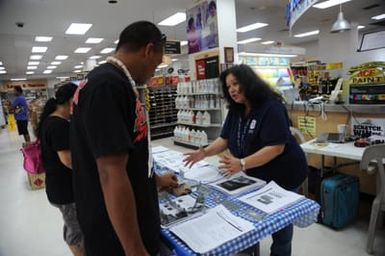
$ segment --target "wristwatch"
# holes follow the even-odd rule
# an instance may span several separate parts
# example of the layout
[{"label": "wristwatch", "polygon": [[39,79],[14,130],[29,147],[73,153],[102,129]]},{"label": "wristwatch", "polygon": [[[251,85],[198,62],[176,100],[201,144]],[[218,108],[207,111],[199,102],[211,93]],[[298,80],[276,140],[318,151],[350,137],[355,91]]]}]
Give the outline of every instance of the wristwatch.
[{"label": "wristwatch", "polygon": [[243,157],[241,160],[240,158],[241,170],[244,171],[246,170],[246,165],[245,160]]}]

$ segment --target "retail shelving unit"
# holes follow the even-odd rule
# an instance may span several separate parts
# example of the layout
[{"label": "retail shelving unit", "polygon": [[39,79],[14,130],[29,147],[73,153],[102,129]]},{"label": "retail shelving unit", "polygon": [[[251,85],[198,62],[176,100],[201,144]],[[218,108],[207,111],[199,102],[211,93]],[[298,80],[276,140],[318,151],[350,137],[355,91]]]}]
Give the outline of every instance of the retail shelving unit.
[{"label": "retail shelving unit", "polygon": [[[193,130],[207,133],[207,142],[198,141],[198,142],[191,138],[194,136],[187,136],[188,139],[181,139],[180,136],[174,136],[174,144],[190,148],[197,148],[201,146],[206,146],[211,141],[219,136],[223,121],[223,97],[220,91],[219,83],[218,79],[210,79],[206,80],[200,80],[181,83],[178,84],[176,104],[176,108],[179,114],[177,123],[179,128]],[[198,120],[197,116],[199,112],[203,115],[206,111],[210,116],[210,122],[203,122],[202,120]],[[186,113],[188,112],[191,114],[187,121],[180,118],[180,113]]]}]

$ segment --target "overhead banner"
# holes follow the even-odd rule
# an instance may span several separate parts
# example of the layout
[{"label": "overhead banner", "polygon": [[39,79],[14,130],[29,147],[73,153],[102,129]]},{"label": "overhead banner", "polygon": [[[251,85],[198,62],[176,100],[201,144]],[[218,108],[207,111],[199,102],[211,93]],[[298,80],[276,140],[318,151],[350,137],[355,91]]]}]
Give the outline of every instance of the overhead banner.
[{"label": "overhead banner", "polygon": [[357,136],[363,136],[368,137],[373,135],[384,136],[385,136],[385,119],[379,118],[353,118],[351,119],[352,129],[351,134]]},{"label": "overhead banner", "polygon": [[187,11],[187,27],[186,29],[188,41],[188,53],[190,54],[218,47],[218,24],[217,15],[216,0],[207,0],[202,2],[198,5],[188,10]]},{"label": "overhead banner", "polygon": [[299,18],[313,5],[320,0],[289,0],[286,11],[287,22],[287,26],[288,24],[290,31],[294,25]]}]

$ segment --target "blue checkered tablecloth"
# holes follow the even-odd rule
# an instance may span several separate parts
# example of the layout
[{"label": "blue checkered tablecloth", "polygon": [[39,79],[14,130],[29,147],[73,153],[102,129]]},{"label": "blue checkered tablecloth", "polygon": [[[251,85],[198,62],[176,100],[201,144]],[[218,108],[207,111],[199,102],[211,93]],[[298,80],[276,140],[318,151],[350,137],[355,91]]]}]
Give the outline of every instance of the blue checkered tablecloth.
[{"label": "blue checkered tablecloth", "polygon": [[[269,215],[267,215],[261,211],[240,201],[235,198],[231,198],[219,191],[212,189],[212,190],[205,199],[205,204],[208,208],[212,208],[221,203],[223,203],[233,214],[244,218],[252,222],[256,228],[252,231],[226,243],[203,255],[227,255],[233,253],[239,252],[254,245],[259,241],[270,235],[291,224],[293,224],[299,227],[306,227],[314,223],[317,219],[317,217],[320,207],[316,202],[307,198],[304,198],[289,206],[279,211]],[[177,255],[199,255],[192,251],[186,244],[167,229],[162,229],[161,233],[167,244],[171,246]],[[162,172],[163,167],[160,166],[155,163],[155,168],[157,172]],[[253,213],[258,217],[256,218],[250,217]],[[232,205],[233,207],[227,207],[226,203]]]}]

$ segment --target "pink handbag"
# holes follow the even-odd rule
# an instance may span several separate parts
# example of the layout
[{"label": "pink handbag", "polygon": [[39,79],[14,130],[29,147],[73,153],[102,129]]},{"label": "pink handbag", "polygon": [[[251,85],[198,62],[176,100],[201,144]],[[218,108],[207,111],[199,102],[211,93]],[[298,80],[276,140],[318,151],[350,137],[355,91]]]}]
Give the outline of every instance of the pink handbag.
[{"label": "pink handbag", "polygon": [[21,150],[23,154],[24,157],[23,166],[26,171],[31,174],[36,174],[45,172],[43,165],[41,154],[40,146],[40,142],[41,141],[37,140],[36,141],[28,144],[24,146]]}]

